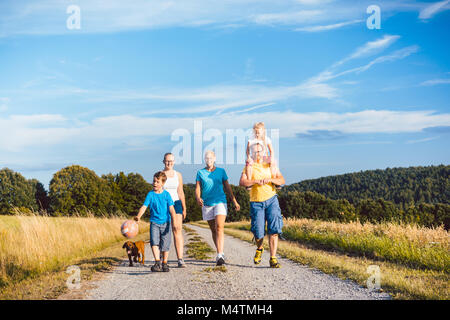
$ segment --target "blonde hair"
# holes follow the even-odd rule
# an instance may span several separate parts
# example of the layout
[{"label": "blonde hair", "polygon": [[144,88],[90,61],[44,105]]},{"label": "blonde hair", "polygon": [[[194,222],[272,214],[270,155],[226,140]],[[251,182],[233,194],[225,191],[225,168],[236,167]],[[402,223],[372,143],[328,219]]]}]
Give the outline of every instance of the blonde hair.
[{"label": "blonde hair", "polygon": [[205,158],[206,156],[206,155],[210,154],[214,157],[216,157],[215,152],[211,150],[207,150],[204,154]]},{"label": "blonde hair", "polygon": [[256,129],[263,129],[263,133],[262,140],[264,144],[263,148],[264,147],[265,148],[267,147],[266,138],[266,131],[264,122],[258,122],[254,124],[253,129],[253,133],[256,139]]}]

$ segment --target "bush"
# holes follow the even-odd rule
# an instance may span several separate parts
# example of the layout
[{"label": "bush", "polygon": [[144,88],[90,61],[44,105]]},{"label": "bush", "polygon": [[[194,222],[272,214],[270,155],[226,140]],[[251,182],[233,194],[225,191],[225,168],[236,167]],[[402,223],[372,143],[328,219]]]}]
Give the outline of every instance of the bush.
[{"label": "bush", "polygon": [[[109,186],[111,193],[111,200],[108,206],[108,212],[118,214],[137,215],[139,209],[142,205],[148,192],[152,190],[152,185],[147,182],[140,174],[134,173],[130,173],[126,176],[122,171],[118,174],[114,175],[110,174],[101,176],[102,178]],[[148,210],[143,217],[148,217]]]},{"label": "bush", "polygon": [[95,172],[83,167],[76,165],[72,165],[61,170],[54,174],[53,178],[50,183],[50,208],[51,212],[60,212],[69,215],[76,213],[80,215],[91,212],[95,215],[102,215],[108,212],[111,206],[111,189],[106,181],[97,176]]},{"label": "bush", "polygon": [[279,193],[280,206],[284,217],[289,218],[293,217],[302,218],[306,218],[346,222],[355,220],[355,208],[346,200],[331,200],[320,194],[313,192],[283,191]]},{"label": "bush", "polygon": [[32,211],[38,211],[39,207],[36,201],[36,186],[34,182],[26,179],[19,173],[17,173],[7,168],[5,168],[0,170],[0,214],[9,214],[14,207],[22,207]]}]

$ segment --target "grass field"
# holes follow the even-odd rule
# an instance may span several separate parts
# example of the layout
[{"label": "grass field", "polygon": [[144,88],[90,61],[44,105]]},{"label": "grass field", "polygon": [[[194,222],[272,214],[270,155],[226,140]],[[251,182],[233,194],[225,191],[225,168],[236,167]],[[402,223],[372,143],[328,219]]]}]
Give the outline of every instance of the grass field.
[{"label": "grass field", "polygon": [[[381,273],[381,285],[382,289],[391,293],[395,299],[450,299],[449,287],[450,282],[449,267],[450,262],[449,243],[449,233],[442,228],[430,229],[413,225],[383,224],[338,223],[307,219],[284,220],[283,235],[287,240],[279,242],[279,254],[295,261],[321,270],[327,273],[335,274],[344,279],[352,279],[365,287],[369,275],[366,268],[370,265],[379,265]],[[225,233],[250,242],[252,238],[249,221],[226,223]],[[205,227],[205,223],[199,223]]]},{"label": "grass field", "polygon": [[[75,217],[51,217],[35,215],[29,216],[0,216],[0,299],[4,292],[8,291],[8,288],[26,280],[35,279],[52,272],[59,272],[68,266],[89,257],[94,257],[96,253],[114,245],[123,242],[125,238],[120,234],[120,227],[125,218],[121,217],[113,218]],[[149,228],[148,223],[140,222],[140,232],[147,232]],[[26,296],[26,294],[17,292],[18,295]],[[13,298],[9,294],[8,298]]]},{"label": "grass field", "polygon": [[[352,279],[365,287],[368,276],[367,267],[371,265],[379,265],[381,272],[381,288],[399,299],[450,299],[450,277],[449,273],[450,253],[449,233],[441,228],[430,229],[412,225],[380,224],[339,223],[305,219],[284,220],[283,236],[289,241],[281,241],[279,245],[279,254],[292,260],[329,273],[335,274],[344,279]],[[66,291],[65,282],[68,276],[65,271],[69,265],[79,265],[83,272],[83,279],[88,279],[90,274],[107,268],[125,256],[121,246],[124,240],[120,232],[120,226],[125,218],[64,217],[28,216],[0,216],[0,299],[31,299],[54,298]],[[251,242],[250,221],[226,223],[225,232],[240,239]],[[140,222],[140,234],[136,240],[143,240],[149,229],[148,223]],[[206,254],[207,249],[195,245],[198,239],[194,237],[188,249]],[[197,224],[207,227],[204,223]]]}]

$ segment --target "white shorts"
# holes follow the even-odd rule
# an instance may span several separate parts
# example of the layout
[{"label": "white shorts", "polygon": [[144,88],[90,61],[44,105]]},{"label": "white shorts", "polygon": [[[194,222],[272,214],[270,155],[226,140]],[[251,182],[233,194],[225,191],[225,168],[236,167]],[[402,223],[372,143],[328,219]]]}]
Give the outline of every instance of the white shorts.
[{"label": "white shorts", "polygon": [[213,206],[209,206],[203,205],[202,210],[202,214],[203,220],[209,221],[210,220],[214,220],[216,215],[227,215],[227,204],[225,203],[220,203],[218,204]]}]

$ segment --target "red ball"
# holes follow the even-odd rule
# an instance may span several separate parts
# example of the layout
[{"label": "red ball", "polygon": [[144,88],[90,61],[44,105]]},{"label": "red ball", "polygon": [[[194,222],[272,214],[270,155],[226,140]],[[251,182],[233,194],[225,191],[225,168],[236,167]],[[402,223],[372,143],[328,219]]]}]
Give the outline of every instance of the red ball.
[{"label": "red ball", "polygon": [[121,232],[123,236],[127,238],[131,238],[135,237],[138,233],[138,223],[133,220],[128,220],[124,222],[121,227]]}]

